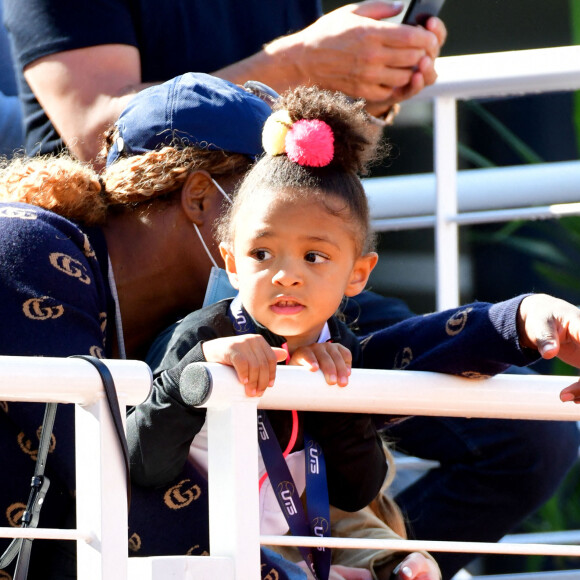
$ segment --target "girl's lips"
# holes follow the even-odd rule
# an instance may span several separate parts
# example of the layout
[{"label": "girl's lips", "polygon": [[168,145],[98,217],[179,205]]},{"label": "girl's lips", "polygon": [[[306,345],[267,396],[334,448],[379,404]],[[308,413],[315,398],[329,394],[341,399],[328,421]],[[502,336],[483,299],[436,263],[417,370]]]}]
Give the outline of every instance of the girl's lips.
[{"label": "girl's lips", "polygon": [[305,306],[294,300],[290,299],[279,299],[270,307],[271,311],[276,314],[285,315],[292,315],[297,314],[304,310]]}]

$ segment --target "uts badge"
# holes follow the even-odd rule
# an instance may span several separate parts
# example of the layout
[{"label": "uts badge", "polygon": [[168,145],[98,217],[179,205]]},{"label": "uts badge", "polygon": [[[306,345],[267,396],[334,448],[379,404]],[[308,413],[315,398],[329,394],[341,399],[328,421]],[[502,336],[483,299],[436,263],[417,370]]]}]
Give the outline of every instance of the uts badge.
[{"label": "uts badge", "polygon": [[292,496],[293,496],[295,490],[294,486],[291,482],[285,481],[281,481],[277,487],[276,494],[279,498],[283,504],[287,514],[290,516],[297,514],[297,509]]},{"label": "uts badge", "polygon": [[84,235],[83,252],[86,257],[89,258],[94,258],[97,256],[96,255],[91,245],[87,235],[85,233]]},{"label": "uts badge", "polygon": [[[38,448],[33,446],[33,442],[27,438],[25,432],[20,432],[17,436],[17,442],[22,452],[31,457],[35,461],[37,460],[38,452]],[[51,437],[48,452],[51,453],[53,452],[56,446],[56,439],[54,434],[51,434]],[[36,434],[39,440],[41,435],[42,429],[41,425],[37,430]]]},{"label": "uts badge", "polygon": [[49,255],[49,260],[52,266],[58,270],[72,277],[77,279],[84,284],[88,285],[91,283],[91,279],[82,263],[68,255],[58,252],[54,252]]},{"label": "uts badge", "polygon": [[89,351],[90,355],[100,359],[106,358],[104,356],[104,352],[102,347],[97,345],[94,345],[90,347]]},{"label": "uts badge", "polygon": [[196,544],[187,551],[186,555],[190,556],[195,555],[205,556],[209,556],[209,553],[205,550],[200,551],[200,547],[199,544]]},{"label": "uts badge", "polygon": [[141,540],[140,536],[136,533],[133,533],[130,537],[128,542],[129,546],[129,551],[133,552],[134,553],[138,552],[141,548]]},{"label": "uts badge", "polygon": [[[323,537],[328,534],[330,528],[328,520],[322,517],[318,517],[313,520],[312,525],[312,529],[315,536],[319,537]],[[322,547],[318,547],[316,550],[324,552],[326,548]]]},{"label": "uts badge", "polygon": [[261,570],[262,580],[279,580],[279,575],[278,571],[274,568],[271,568],[265,576],[263,568],[267,565],[266,564],[262,564],[261,566]]},{"label": "uts badge", "polygon": [[320,451],[319,447],[314,442],[310,441],[308,447],[308,464],[309,472],[313,474],[320,474],[320,460],[319,462]]}]

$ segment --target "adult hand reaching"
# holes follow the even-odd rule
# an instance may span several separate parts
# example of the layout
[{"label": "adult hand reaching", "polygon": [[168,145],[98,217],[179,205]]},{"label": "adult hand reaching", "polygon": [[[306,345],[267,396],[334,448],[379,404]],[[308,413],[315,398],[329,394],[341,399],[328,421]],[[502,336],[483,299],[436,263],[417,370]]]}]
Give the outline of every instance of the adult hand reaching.
[{"label": "adult hand reaching", "polygon": [[[548,359],[556,357],[573,366],[580,368],[580,309],[566,301],[543,294],[534,294],[525,298],[520,305],[518,316],[518,330],[521,346],[536,349],[543,358]],[[575,383],[562,391],[560,397],[562,401],[569,401],[580,402],[580,383]]]},{"label": "adult hand reaching", "polygon": [[265,46],[263,51],[239,63],[216,72],[218,76],[238,81],[242,78],[255,78],[279,90],[303,84],[315,84],[322,88],[341,91],[352,97],[363,98],[367,101],[367,109],[372,115],[381,116],[394,104],[409,98],[437,80],[434,63],[446,38],[446,28],[439,18],[430,18],[425,28],[393,23],[386,20],[400,13],[404,3],[379,0],[369,0],[361,3],[346,5],[324,15],[311,25],[298,32],[277,39]]}]

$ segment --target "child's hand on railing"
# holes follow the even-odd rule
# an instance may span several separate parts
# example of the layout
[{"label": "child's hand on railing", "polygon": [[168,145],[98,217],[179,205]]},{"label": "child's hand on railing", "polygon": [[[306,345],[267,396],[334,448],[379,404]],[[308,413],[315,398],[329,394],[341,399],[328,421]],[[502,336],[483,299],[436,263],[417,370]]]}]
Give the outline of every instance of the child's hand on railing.
[{"label": "child's hand on railing", "polygon": [[287,356],[286,350],[280,348],[270,347],[262,335],[249,334],[235,336],[215,339],[203,343],[202,348],[206,361],[219,363],[234,367],[240,382],[244,385],[246,396],[262,396],[266,389],[274,384],[277,362],[285,360]]},{"label": "child's hand on railing", "polygon": [[327,342],[313,344],[303,347],[299,347],[292,355],[289,362],[290,365],[299,365],[307,367],[314,372],[320,369],[323,373],[326,381],[329,385],[337,384],[340,386],[347,386],[351,372],[352,362],[352,355],[349,349],[340,344]]}]

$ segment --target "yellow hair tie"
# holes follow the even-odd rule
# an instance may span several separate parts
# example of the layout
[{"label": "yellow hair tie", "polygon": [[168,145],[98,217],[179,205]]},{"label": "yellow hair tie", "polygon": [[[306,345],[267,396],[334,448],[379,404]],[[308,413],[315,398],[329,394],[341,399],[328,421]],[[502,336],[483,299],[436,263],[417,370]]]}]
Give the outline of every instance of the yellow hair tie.
[{"label": "yellow hair tie", "polygon": [[268,155],[276,156],[285,153],[285,140],[288,130],[291,128],[292,124],[288,111],[284,110],[279,110],[274,113],[267,119],[262,132],[262,144],[265,151]]}]

